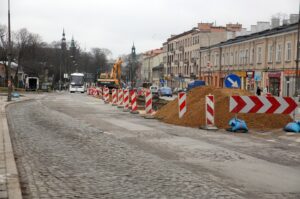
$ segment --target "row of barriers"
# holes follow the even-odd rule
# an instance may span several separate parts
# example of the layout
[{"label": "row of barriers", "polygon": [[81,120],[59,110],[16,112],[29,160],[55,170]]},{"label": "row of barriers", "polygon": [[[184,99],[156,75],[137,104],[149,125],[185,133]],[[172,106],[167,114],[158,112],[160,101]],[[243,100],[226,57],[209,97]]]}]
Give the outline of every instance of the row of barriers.
[{"label": "row of barriers", "polygon": [[[118,108],[122,108],[124,112],[129,112],[133,114],[137,114],[139,113],[137,103],[137,95],[136,91],[127,89],[110,89],[106,87],[91,87],[87,89],[87,94],[98,98],[104,101],[105,104],[109,104],[113,106],[117,106]],[[155,118],[151,116],[153,112],[152,105],[152,94],[150,90],[146,90],[145,93],[145,118]]]},{"label": "row of barriers", "polygon": [[[229,125],[232,127],[227,130],[235,132],[239,129],[247,133],[248,129],[245,121],[237,118],[237,112],[238,113],[245,113],[249,114],[253,113],[272,114],[288,114],[293,116],[294,122],[288,123],[284,128],[285,131],[294,132],[300,132],[300,121],[295,120],[295,116],[296,110],[298,106],[298,100],[291,97],[285,97],[263,96],[229,96],[229,112],[236,114],[236,116],[229,121]],[[217,128],[215,125],[215,105],[214,107],[215,102],[214,95],[209,94],[205,96],[205,116],[206,126],[200,127],[209,130],[216,130]],[[187,110],[187,106],[186,99],[187,98],[186,93],[179,93],[178,96],[179,118],[183,117]]]}]

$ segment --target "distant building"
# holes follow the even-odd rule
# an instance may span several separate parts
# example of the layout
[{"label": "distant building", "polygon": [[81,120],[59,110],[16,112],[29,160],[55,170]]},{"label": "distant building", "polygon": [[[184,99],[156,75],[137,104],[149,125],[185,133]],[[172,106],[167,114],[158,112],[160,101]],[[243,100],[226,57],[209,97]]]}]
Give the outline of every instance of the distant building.
[{"label": "distant building", "polygon": [[297,23],[299,19],[299,14],[290,14],[289,22],[292,23]]},{"label": "distant building", "polygon": [[271,20],[271,28],[274,28],[280,26],[280,18],[276,17],[273,17]]}]

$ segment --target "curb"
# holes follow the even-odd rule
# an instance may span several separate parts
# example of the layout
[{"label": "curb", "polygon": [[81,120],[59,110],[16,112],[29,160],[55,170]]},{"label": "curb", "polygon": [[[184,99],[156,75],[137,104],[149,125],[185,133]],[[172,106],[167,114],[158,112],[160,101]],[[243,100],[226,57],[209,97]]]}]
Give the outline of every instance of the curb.
[{"label": "curb", "polygon": [[23,99],[16,101],[12,101],[10,102],[4,101],[4,103],[0,105],[0,120],[2,125],[0,125],[0,133],[0,137],[2,137],[3,143],[3,148],[5,165],[6,173],[5,173],[7,189],[7,198],[12,199],[22,199],[22,196],[20,183],[19,176],[16,164],[9,131],[7,117],[6,112],[6,108],[7,106],[15,103],[27,101],[32,100],[32,98],[25,97],[25,99]]}]

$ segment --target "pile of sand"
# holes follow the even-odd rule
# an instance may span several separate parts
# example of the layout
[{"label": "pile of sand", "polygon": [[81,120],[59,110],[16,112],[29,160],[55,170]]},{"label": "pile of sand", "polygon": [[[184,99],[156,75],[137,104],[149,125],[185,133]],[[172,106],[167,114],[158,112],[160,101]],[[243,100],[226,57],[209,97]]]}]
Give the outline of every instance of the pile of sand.
[{"label": "pile of sand", "polygon": [[[251,95],[251,93],[243,90],[220,88],[216,88],[209,86],[204,87],[199,87],[192,90],[187,94],[187,111],[183,117],[179,120],[178,111],[178,101],[177,99],[168,103],[168,104],[164,106],[157,112],[155,116],[163,121],[167,123],[179,125],[184,126],[195,127],[199,127],[205,125],[205,95],[212,94],[215,96],[215,125],[219,128],[225,129],[229,127],[228,123],[230,119],[236,115],[233,113],[229,113],[229,96],[234,95]],[[283,128],[287,123],[293,121],[289,115],[271,114],[246,114],[240,113],[237,114],[238,118],[245,120],[249,129],[254,129],[263,130]]]}]

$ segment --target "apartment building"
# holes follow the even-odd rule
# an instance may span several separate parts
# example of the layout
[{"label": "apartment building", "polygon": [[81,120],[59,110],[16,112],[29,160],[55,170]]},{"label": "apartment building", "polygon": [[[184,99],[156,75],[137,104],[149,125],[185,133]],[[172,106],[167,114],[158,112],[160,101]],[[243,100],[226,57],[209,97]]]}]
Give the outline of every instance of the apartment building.
[{"label": "apartment building", "polygon": [[178,87],[186,87],[189,82],[195,79],[199,78],[200,62],[199,51],[201,46],[210,46],[234,37],[235,37],[235,31],[239,31],[243,28],[241,24],[227,24],[226,27],[222,26],[214,26],[213,23],[199,23],[197,27],[190,30],[177,35],[171,36],[164,45],[166,49],[166,73],[165,78],[167,81],[167,85],[173,88]]},{"label": "apartment building", "polygon": [[199,76],[209,84],[219,87],[223,87],[224,77],[229,74],[233,73],[241,77],[242,89],[246,89],[254,92],[257,86],[263,88],[275,96],[283,95],[284,96],[292,96],[295,91],[295,76],[296,72],[295,67],[296,63],[297,41],[297,25],[295,22],[294,24],[284,25],[252,34],[238,37],[207,47],[202,47],[200,50],[200,67]]},{"label": "apartment building", "polygon": [[152,82],[153,80],[153,74],[152,72],[154,67],[161,66],[163,65],[163,48],[158,48],[160,49],[155,49],[148,51],[143,54],[143,58],[141,72],[141,78],[143,82]]}]

